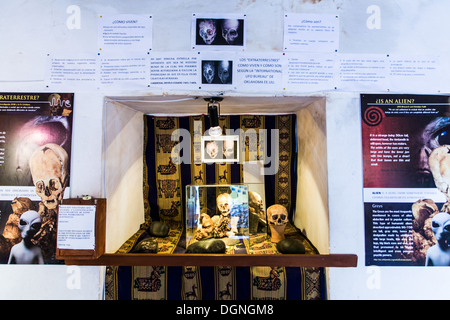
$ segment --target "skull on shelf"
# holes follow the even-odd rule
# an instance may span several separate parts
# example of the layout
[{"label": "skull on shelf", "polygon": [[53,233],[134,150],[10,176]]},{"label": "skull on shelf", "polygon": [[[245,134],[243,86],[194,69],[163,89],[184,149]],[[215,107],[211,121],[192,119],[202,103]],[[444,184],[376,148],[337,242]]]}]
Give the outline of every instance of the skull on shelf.
[{"label": "skull on shelf", "polygon": [[286,225],[288,221],[288,214],[287,209],[283,206],[278,204],[274,204],[267,209],[268,221],[271,231],[271,242],[278,242],[284,238],[284,232]]},{"label": "skull on shelf", "polygon": [[215,40],[216,34],[216,28],[215,21],[210,19],[206,19],[202,21],[201,21],[199,25],[199,34],[205,43],[205,44],[210,45]]},{"label": "skull on shelf", "polygon": [[227,43],[231,45],[235,43],[239,35],[238,29],[239,27],[239,20],[235,19],[225,19],[222,24],[222,36],[225,40]]},{"label": "skull on shelf", "polygon": [[56,144],[47,144],[36,149],[30,159],[30,169],[34,185],[35,185],[37,195],[41,198],[42,202],[47,209],[56,209],[60,202],[63,198],[65,189],[67,185],[69,178],[68,164],[69,158],[67,152],[60,146]]},{"label": "skull on shelf", "polygon": [[219,209],[220,215],[218,216],[214,216],[213,219],[215,225],[214,232],[214,237],[220,238],[231,235],[229,233],[231,229],[230,222],[231,224],[230,214],[231,216],[231,210],[233,206],[233,200],[231,195],[227,193],[223,193],[218,195],[216,200],[218,211]]},{"label": "skull on shelf", "polygon": [[253,212],[259,215],[263,215],[260,217],[262,218],[266,218],[263,216],[264,214],[264,209],[263,200],[261,196],[256,192],[252,191],[249,191],[249,209]]},{"label": "skull on shelf", "polygon": [[217,198],[217,206],[222,216],[228,217],[230,215],[232,207],[233,207],[233,200],[231,195],[227,193],[221,193]]}]

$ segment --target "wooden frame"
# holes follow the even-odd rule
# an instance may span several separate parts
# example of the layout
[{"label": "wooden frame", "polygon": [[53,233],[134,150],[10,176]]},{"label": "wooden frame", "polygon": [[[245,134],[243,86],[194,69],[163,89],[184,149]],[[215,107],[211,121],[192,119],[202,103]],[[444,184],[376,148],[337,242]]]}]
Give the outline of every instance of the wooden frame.
[{"label": "wooden frame", "polygon": [[66,265],[99,265],[134,266],[153,265],[176,266],[262,266],[321,267],[357,267],[357,255],[353,254],[331,254],[327,255],[313,254],[211,254],[132,254],[128,253],[120,254],[114,253],[112,254],[105,254],[97,259],[81,259],[78,257],[66,258]]},{"label": "wooden frame", "polygon": [[87,206],[92,205],[96,206],[95,219],[95,246],[93,250],[85,250],[63,249],[56,248],[56,258],[59,259],[96,259],[105,253],[105,248],[106,219],[106,199],[98,199],[92,198],[85,200],[82,198],[73,198],[69,199],[63,199],[60,205],[80,205]]}]

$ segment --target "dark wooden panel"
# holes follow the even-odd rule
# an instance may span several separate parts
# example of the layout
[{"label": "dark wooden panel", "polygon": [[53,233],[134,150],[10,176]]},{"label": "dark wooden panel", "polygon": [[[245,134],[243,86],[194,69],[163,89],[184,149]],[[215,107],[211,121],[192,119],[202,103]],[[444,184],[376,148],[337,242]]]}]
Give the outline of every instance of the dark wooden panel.
[{"label": "dark wooden panel", "polygon": [[66,257],[65,263],[69,265],[77,265],[138,266],[151,265],[174,266],[272,266],[337,267],[357,267],[357,255],[351,254],[339,254],[319,255],[287,254],[266,255],[230,254],[131,254],[127,254],[105,254],[96,259],[81,259]]}]

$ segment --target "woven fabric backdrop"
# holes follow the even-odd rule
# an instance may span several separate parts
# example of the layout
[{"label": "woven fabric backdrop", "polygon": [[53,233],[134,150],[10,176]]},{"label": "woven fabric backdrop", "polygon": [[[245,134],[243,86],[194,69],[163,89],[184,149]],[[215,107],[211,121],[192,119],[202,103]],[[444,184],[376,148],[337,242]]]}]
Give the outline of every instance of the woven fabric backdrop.
[{"label": "woven fabric backdrop", "polygon": [[[191,184],[206,185],[234,184],[243,182],[243,166],[238,163],[201,163],[201,137],[208,128],[208,119],[201,115],[188,117],[164,117],[144,116],[145,136],[144,191],[146,221],[141,227],[117,252],[124,253],[130,252],[135,244],[145,235],[145,231],[152,221],[165,221],[170,227],[169,235],[164,238],[157,238],[159,253],[185,253],[184,231],[185,186]],[[322,299],[326,297],[325,273],[323,268],[289,267],[195,267],[139,266],[127,267],[107,266],[105,289],[106,300],[142,299],[163,300],[217,300],[226,299],[237,300],[264,299],[287,300],[302,299],[307,300]],[[287,206],[291,222],[295,209],[297,152],[295,137],[296,119],[295,115],[242,115],[238,116],[222,116],[219,123],[223,129],[242,130],[234,132],[240,133],[240,159],[246,161],[263,160],[273,150],[265,150],[272,144],[270,130],[278,128],[279,166],[276,174],[264,176],[265,198],[266,207],[276,203]],[[264,233],[252,236],[253,246],[246,248],[248,254],[259,253],[277,254],[275,246]],[[318,254],[317,250],[301,232],[289,223],[286,229],[286,237],[294,237],[302,240],[308,254]],[[190,131],[190,150],[182,150],[181,157],[190,156],[190,161],[178,162],[180,154],[171,150],[181,147],[178,128]]]}]

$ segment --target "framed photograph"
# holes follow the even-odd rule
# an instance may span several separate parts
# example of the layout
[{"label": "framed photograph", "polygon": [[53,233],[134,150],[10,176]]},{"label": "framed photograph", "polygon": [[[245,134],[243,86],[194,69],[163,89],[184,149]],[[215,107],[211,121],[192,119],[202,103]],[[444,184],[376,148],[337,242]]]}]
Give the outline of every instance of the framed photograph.
[{"label": "framed photograph", "polygon": [[192,49],[217,50],[242,50],[245,46],[245,15],[240,15],[232,14],[228,15],[206,14],[193,14],[192,18],[191,33],[191,37]]},{"label": "framed photograph", "polygon": [[204,84],[233,84],[233,60],[202,60],[201,64],[202,72],[202,77],[201,83]]},{"label": "framed photograph", "polygon": [[231,163],[239,162],[239,136],[220,136],[216,137],[210,136],[201,136],[202,150],[202,163],[216,163],[233,162]]}]

